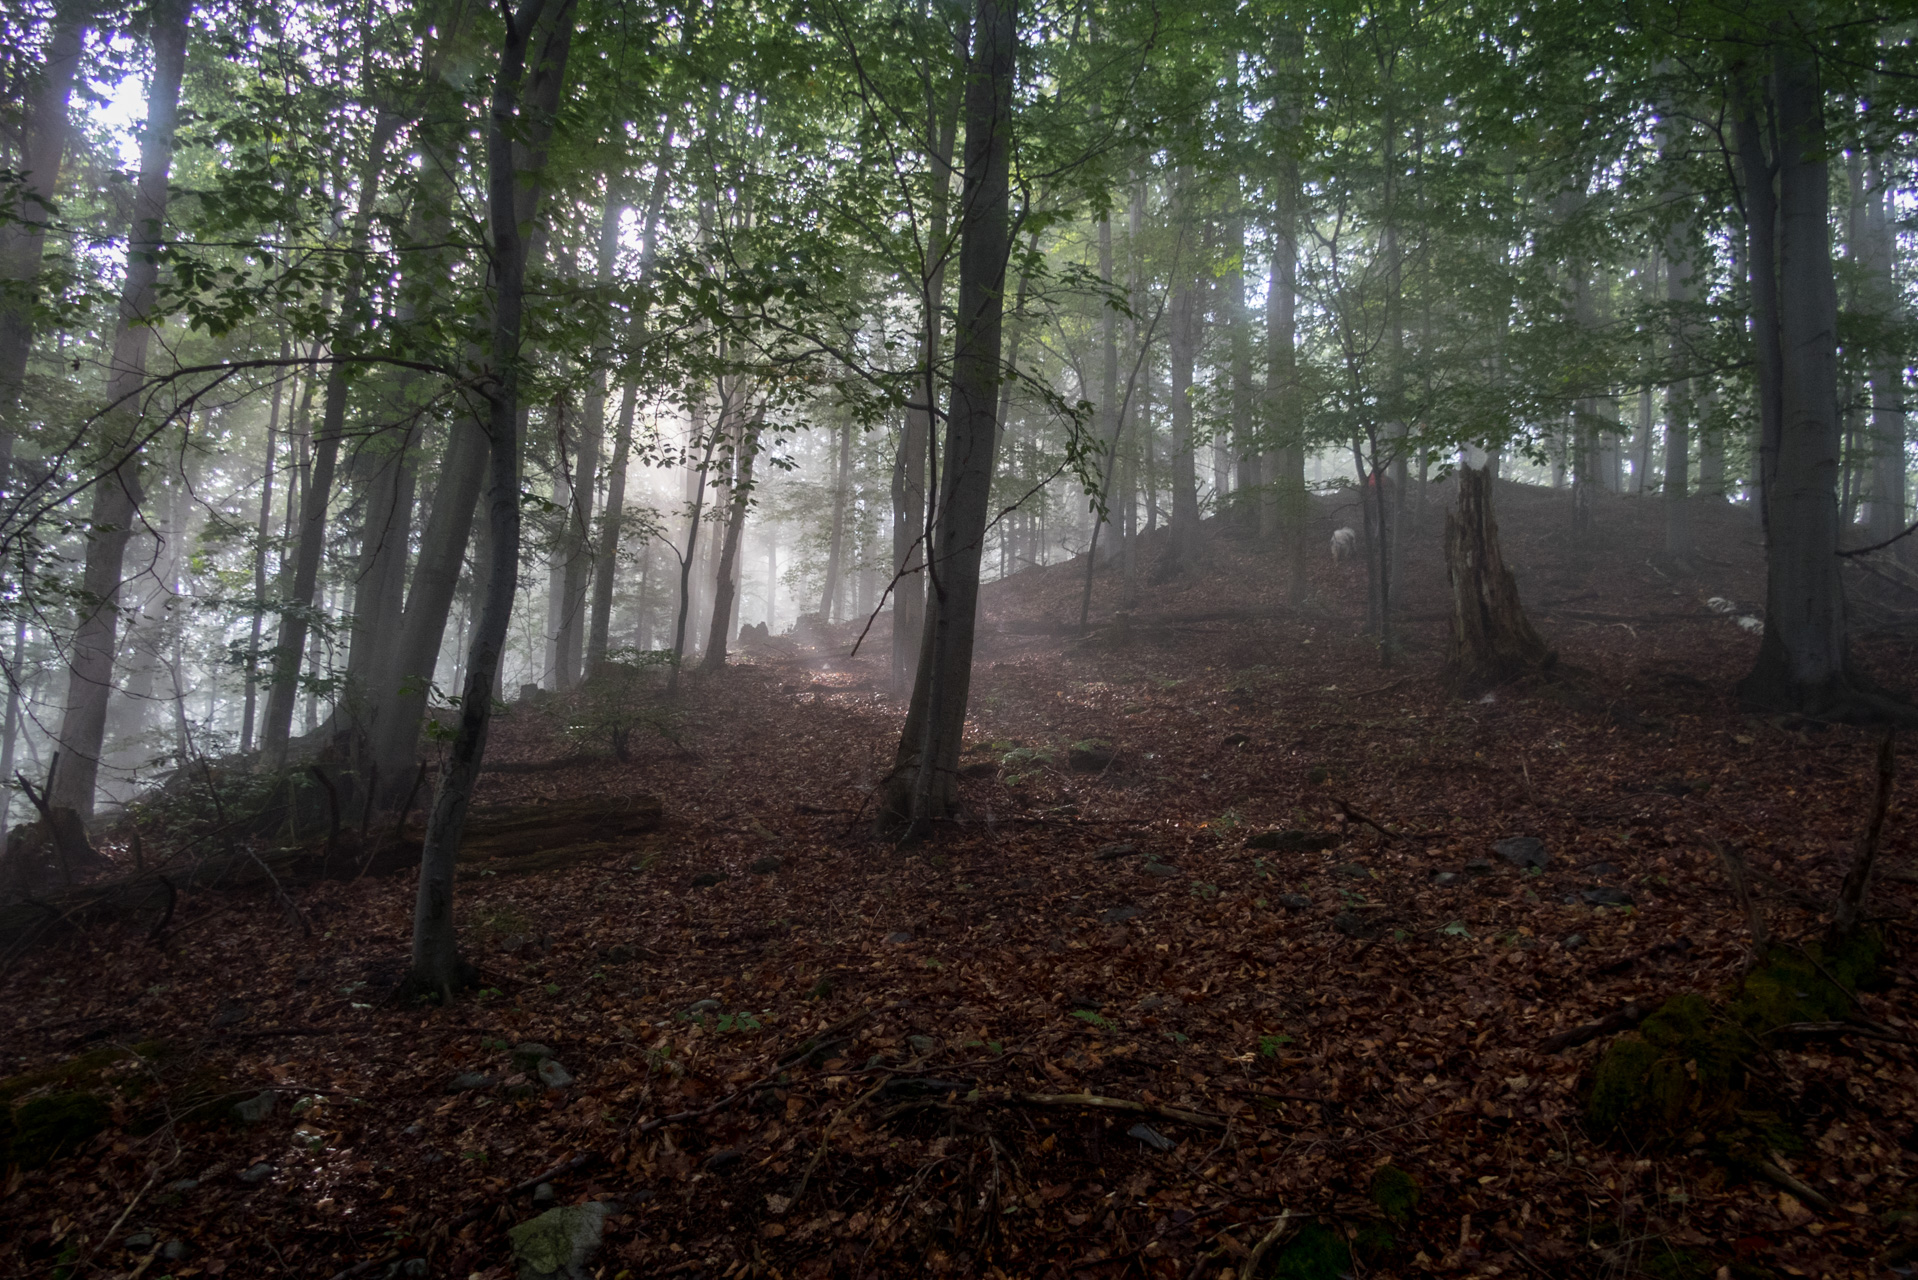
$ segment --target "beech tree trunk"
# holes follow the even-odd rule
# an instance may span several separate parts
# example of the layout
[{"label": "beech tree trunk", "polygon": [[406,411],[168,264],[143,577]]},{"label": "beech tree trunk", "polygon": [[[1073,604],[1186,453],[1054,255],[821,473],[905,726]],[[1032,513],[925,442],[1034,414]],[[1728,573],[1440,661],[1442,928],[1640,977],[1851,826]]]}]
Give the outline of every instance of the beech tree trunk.
[{"label": "beech tree trunk", "polygon": [[933,821],[951,811],[970,683],[981,561],[990,511],[990,492],[997,441],[1005,283],[1010,246],[1010,163],[1016,23],[1012,8],[997,0],[976,0],[965,104],[965,172],[960,211],[960,279],[954,338],[953,379],[934,536],[928,559],[928,610],[913,695],[878,820],[882,829],[921,839]]},{"label": "beech tree trunk", "polygon": [[[453,914],[454,869],[471,795],[484,754],[495,689],[513,607],[519,566],[521,434],[520,420],[521,331],[528,250],[519,225],[526,182],[513,136],[522,130],[520,95],[529,50],[538,42],[533,101],[555,101],[571,45],[574,0],[526,0],[506,18],[500,68],[491,104],[488,138],[487,218],[494,266],[493,325],[484,393],[487,401],[486,427],[491,456],[486,501],[490,540],[485,597],[470,653],[457,729],[445,759],[424,843],[415,912],[411,967],[400,987],[401,998],[448,1000],[476,974],[459,956]],[[550,98],[539,94],[541,80],[555,81]],[[550,111],[534,126],[550,131]]]},{"label": "beech tree trunk", "polygon": [[835,620],[844,562],[850,481],[852,424],[849,420],[842,425],[838,446],[836,474],[833,498],[833,512],[826,570],[819,615],[822,625],[829,625]]},{"label": "beech tree trunk", "polygon": [[12,493],[11,473],[15,441],[20,429],[25,375],[34,339],[34,315],[47,221],[52,214],[62,160],[71,134],[70,98],[87,28],[92,24],[92,5],[84,0],[66,0],[57,8],[28,122],[19,174],[17,222],[0,227],[0,493]]},{"label": "beech tree trunk", "polygon": [[1488,470],[1461,465],[1458,471],[1458,507],[1447,515],[1446,554],[1454,608],[1452,645],[1446,668],[1447,679],[1461,696],[1472,696],[1515,679],[1550,669],[1557,656],[1536,633],[1523,612],[1513,575],[1504,565],[1492,503],[1492,480]]},{"label": "beech tree trunk", "polygon": [[[1194,416],[1191,396],[1200,339],[1199,287],[1189,251],[1175,255],[1173,294],[1170,304],[1169,363],[1169,402],[1172,432],[1172,512],[1168,551],[1153,573],[1160,580],[1181,572],[1198,553],[1200,530]],[[1187,177],[1182,169],[1177,180],[1180,219],[1189,218]],[[1192,228],[1186,227],[1185,238],[1191,238]]]},{"label": "beech tree trunk", "polygon": [[727,520],[717,571],[714,606],[707,645],[701,664],[702,672],[718,671],[725,667],[738,584],[740,544],[753,490],[753,473],[764,409],[760,415],[741,423],[735,446],[734,469]]},{"label": "beech tree trunk", "polygon": [[144,425],[136,398],[145,381],[167,211],[174,132],[192,8],[189,0],[159,0],[151,12],[150,37],[154,58],[123,286],[109,372],[100,477],[95,481],[85,548],[80,615],[69,653],[67,696],[58,737],[62,766],[50,787],[49,806],[72,809],[86,819],[92,817],[116,649],[118,610],[124,555],[141,498],[139,436]]}]

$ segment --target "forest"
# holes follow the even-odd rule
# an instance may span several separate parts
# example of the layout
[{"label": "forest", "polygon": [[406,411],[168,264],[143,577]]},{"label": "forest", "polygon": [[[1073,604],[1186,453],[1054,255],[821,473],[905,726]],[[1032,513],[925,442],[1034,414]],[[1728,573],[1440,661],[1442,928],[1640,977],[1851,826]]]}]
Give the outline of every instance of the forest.
[{"label": "forest", "polygon": [[1918,861],[1898,734],[1917,726],[1918,3],[1698,0],[1027,0],[13,0],[0,25],[0,1274],[25,1277],[1009,1278],[1247,1280],[1388,1276],[1877,1277],[1918,1268],[1918,1019],[1909,1006]]}]

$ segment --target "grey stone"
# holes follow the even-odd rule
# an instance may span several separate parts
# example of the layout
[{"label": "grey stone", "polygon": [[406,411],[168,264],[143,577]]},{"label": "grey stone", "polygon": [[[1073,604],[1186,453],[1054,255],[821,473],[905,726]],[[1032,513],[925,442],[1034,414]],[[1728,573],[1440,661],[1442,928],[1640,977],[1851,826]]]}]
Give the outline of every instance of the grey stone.
[{"label": "grey stone", "polygon": [[1512,866],[1522,868],[1530,866],[1548,867],[1552,856],[1546,851],[1543,841],[1535,837],[1521,836],[1499,840],[1493,844],[1494,851],[1499,857]]},{"label": "grey stone", "polygon": [[1352,863],[1347,863],[1336,866],[1336,871],[1340,874],[1352,879],[1370,879],[1374,878],[1372,871],[1360,864]]},{"label": "grey stone", "polygon": [[457,1074],[447,1085],[447,1092],[452,1093],[486,1088],[497,1082],[496,1078],[486,1074],[468,1071]]},{"label": "grey stone", "polygon": [[513,1254],[518,1263],[520,1280],[590,1280],[589,1264],[601,1245],[605,1219],[617,1209],[603,1200],[552,1209],[508,1231]]},{"label": "grey stone", "polygon": [[1597,906],[1619,907],[1632,905],[1633,900],[1630,894],[1621,889],[1610,887],[1596,887],[1583,890],[1581,896],[1586,903]]},{"label": "grey stone", "polygon": [[176,1239],[167,1242],[161,1247],[160,1256],[167,1261],[177,1261],[187,1256],[190,1246],[184,1241]]},{"label": "grey stone", "polygon": [[163,1191],[172,1194],[182,1194],[197,1189],[199,1185],[199,1180],[191,1178],[185,1178],[172,1181],[164,1185]]},{"label": "grey stone", "polygon": [[1435,874],[1431,880],[1432,886],[1440,888],[1449,888],[1457,885],[1464,879],[1459,872],[1444,871]]},{"label": "grey stone", "polygon": [[542,1182],[535,1187],[531,1198],[535,1204],[546,1205],[553,1203],[556,1198],[556,1192],[551,1182]]},{"label": "grey stone", "polygon": [[1245,848],[1286,852],[1305,852],[1322,851],[1335,847],[1342,842],[1343,836],[1336,832],[1317,832],[1298,829],[1264,831],[1245,840]]},{"label": "grey stone", "polygon": [[1578,950],[1583,948],[1586,944],[1585,936],[1577,932],[1567,936],[1562,943],[1563,947],[1568,950]]},{"label": "grey stone", "polygon": [[708,1170],[718,1172],[729,1170],[742,1162],[744,1157],[738,1150],[728,1148],[713,1152],[703,1162],[703,1167]]},{"label": "grey stone", "polygon": [[715,998],[705,998],[694,1002],[688,1006],[687,1012],[694,1015],[698,1015],[718,1011],[721,1007],[721,1001]]},{"label": "grey stone", "polygon": [[1368,940],[1378,936],[1378,930],[1374,927],[1360,914],[1352,911],[1342,911],[1334,918],[1334,928],[1343,935],[1358,939]]},{"label": "grey stone", "polygon": [[914,936],[910,931],[900,930],[886,934],[885,941],[890,944],[908,944],[914,940]]},{"label": "grey stone", "polygon": [[1143,864],[1140,869],[1147,875],[1164,879],[1176,878],[1181,874],[1177,868],[1164,863],[1154,861]]},{"label": "grey stone", "polygon": [[1488,860],[1481,858],[1476,858],[1468,861],[1465,865],[1465,871],[1468,875],[1479,876],[1490,874],[1493,870],[1493,864]]},{"label": "grey stone", "polygon": [[1609,862],[1600,861],[1591,864],[1582,869],[1583,874],[1594,879],[1604,879],[1618,876],[1622,873],[1619,867]]},{"label": "grey stone", "polygon": [[1137,1007],[1142,1013],[1150,1013],[1167,1006],[1170,1002],[1163,994],[1153,993],[1147,995],[1140,1000]]},{"label": "grey stone", "polygon": [[1173,1141],[1142,1122],[1134,1125],[1127,1131],[1127,1135],[1137,1139],[1156,1150],[1162,1152],[1171,1151],[1176,1145]]},{"label": "grey stone", "polygon": [[713,887],[730,879],[730,875],[724,871],[699,873],[692,877],[691,883],[693,887]]},{"label": "grey stone", "polygon": [[514,1070],[518,1072],[531,1072],[536,1071],[540,1062],[553,1056],[553,1050],[548,1046],[533,1042],[526,1042],[514,1046],[511,1052],[511,1061]]},{"label": "grey stone", "polygon": [[1137,843],[1124,842],[1104,845],[1096,850],[1095,857],[1102,861],[1111,861],[1133,855],[1139,852]]},{"label": "grey stone", "polygon": [[574,1082],[574,1077],[556,1060],[548,1058],[539,1063],[536,1074],[539,1080],[546,1087],[552,1089],[563,1089],[571,1086]]},{"label": "grey stone", "polygon": [[1105,922],[1112,923],[1121,923],[1135,919],[1144,913],[1140,907],[1127,905],[1108,909],[1101,914],[1100,919]]},{"label": "grey stone", "polygon": [[278,1096],[277,1091],[268,1089],[252,1098],[234,1104],[230,1110],[238,1123],[248,1126],[259,1124],[270,1116],[276,1108]]},{"label": "grey stone", "polygon": [[236,1175],[240,1181],[248,1185],[257,1185],[267,1180],[277,1171],[275,1166],[267,1162],[259,1162]]},{"label": "grey stone", "polygon": [[403,1261],[399,1267],[399,1275],[409,1279],[426,1277],[430,1275],[430,1270],[428,1260],[424,1258],[411,1258]]},{"label": "grey stone", "polygon": [[773,856],[767,856],[756,860],[748,866],[750,874],[763,876],[777,872],[783,865],[780,858]]},{"label": "grey stone", "polygon": [[1294,893],[1282,893],[1277,896],[1277,901],[1288,910],[1295,911],[1309,910],[1313,904],[1311,899],[1306,895]]},{"label": "grey stone", "polygon": [[122,1244],[128,1249],[150,1249],[154,1243],[154,1236],[148,1232],[137,1232],[126,1237]]},{"label": "grey stone", "polygon": [[923,1035],[911,1035],[907,1037],[908,1046],[919,1056],[927,1056],[936,1051],[937,1043],[932,1037]]}]

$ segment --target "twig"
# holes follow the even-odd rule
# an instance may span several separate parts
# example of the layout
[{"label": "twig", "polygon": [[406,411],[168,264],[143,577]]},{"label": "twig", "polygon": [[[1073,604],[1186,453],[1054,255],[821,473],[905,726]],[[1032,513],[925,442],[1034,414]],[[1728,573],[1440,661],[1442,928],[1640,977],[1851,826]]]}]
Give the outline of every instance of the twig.
[{"label": "twig", "polygon": [[1895,730],[1887,727],[1877,749],[1877,784],[1871,813],[1864,833],[1840,890],[1827,936],[1830,941],[1837,941],[1856,928],[1868,891],[1873,868],[1879,851],[1895,775]]},{"label": "twig", "polygon": [[1538,1052],[1550,1055],[1560,1053],[1613,1033],[1634,1028],[1649,1015],[1651,1009],[1634,1003],[1629,1003],[1604,1018],[1557,1034],[1540,1043]]},{"label": "twig", "polygon": [[1335,796],[1330,798],[1347,819],[1371,827],[1389,840],[1405,840],[1410,843],[1408,838],[1389,830],[1377,821],[1357,810],[1344,800]]},{"label": "twig", "polygon": [[1770,933],[1762,913],[1751,894],[1747,881],[1748,872],[1742,856],[1732,847],[1708,837],[1705,842],[1719,858],[1724,867],[1736,901],[1747,920],[1751,935],[1751,954],[1754,959],[1763,954],[1770,944]]},{"label": "twig", "polygon": [[787,1205],[787,1211],[800,1202],[814,1173],[827,1151],[832,1131],[849,1114],[878,1094],[890,1080],[882,1080],[837,1113],[825,1126],[819,1144],[803,1172]]},{"label": "twig", "polygon": [[[302,928],[303,936],[311,938],[313,932],[311,924],[269,866],[248,843],[245,847],[246,854],[259,868],[275,891],[289,914]],[[204,779],[214,803],[217,816],[222,823],[229,826],[221,797],[213,780],[208,762],[202,757],[200,761]],[[235,856],[238,851],[229,835],[226,840],[230,857]]]},{"label": "twig", "polygon": [[1279,1219],[1250,1251],[1243,1266],[1239,1270],[1239,1274],[1248,1277],[1257,1277],[1258,1267],[1267,1251],[1274,1246],[1287,1231],[1292,1215],[1288,1209],[1280,1215]]},{"label": "twig", "polygon": [[308,771],[322,786],[329,800],[330,823],[326,846],[325,860],[329,866],[338,844],[341,825],[341,817],[339,796],[335,786],[318,764],[308,765]]},{"label": "twig", "polygon": [[1918,1041],[1898,1035],[1888,1029],[1851,1022],[1835,1021],[1831,1022],[1803,1022],[1786,1024],[1773,1029],[1769,1034],[1774,1036],[1783,1035],[1817,1038],[1855,1035],[1888,1043],[1918,1047]]},{"label": "twig", "polygon": [[1771,1162],[1761,1159],[1756,1166],[1759,1173],[1767,1179],[1790,1193],[1800,1200],[1824,1212],[1831,1212],[1835,1206],[1829,1198]]},{"label": "twig", "polygon": [[161,939],[174,914],[178,898],[178,892],[169,879],[163,875],[156,875],[157,880],[168,890],[168,901],[161,919],[149,930],[146,940],[147,944],[157,944]]},{"label": "twig", "polygon": [[1221,1118],[1190,1111],[1085,1093],[1053,1094],[1006,1093],[1002,1094],[983,1090],[979,1092],[979,1101],[1006,1101],[1027,1105],[1073,1107],[1124,1112],[1130,1114],[1147,1115],[1206,1128],[1226,1128],[1226,1122]]}]

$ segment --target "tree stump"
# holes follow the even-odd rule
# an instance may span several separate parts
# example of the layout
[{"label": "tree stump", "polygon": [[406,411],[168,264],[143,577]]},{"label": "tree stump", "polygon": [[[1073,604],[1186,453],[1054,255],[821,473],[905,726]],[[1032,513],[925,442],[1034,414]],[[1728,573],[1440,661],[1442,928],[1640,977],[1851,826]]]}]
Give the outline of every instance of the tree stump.
[{"label": "tree stump", "polygon": [[1446,553],[1454,605],[1452,650],[1446,668],[1447,679],[1461,695],[1470,696],[1521,677],[1551,669],[1557,656],[1535,631],[1522,610],[1514,577],[1503,563],[1496,522],[1492,511],[1489,473],[1462,465],[1458,472],[1458,501],[1456,510],[1447,514]]}]

